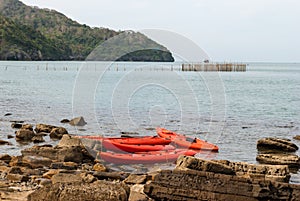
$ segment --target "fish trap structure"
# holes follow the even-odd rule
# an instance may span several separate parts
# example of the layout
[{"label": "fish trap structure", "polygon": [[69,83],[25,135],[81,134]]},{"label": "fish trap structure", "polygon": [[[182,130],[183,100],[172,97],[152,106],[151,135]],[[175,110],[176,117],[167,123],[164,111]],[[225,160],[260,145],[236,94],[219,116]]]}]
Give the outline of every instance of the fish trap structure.
[{"label": "fish trap structure", "polygon": [[247,66],[246,64],[228,63],[199,63],[197,64],[182,64],[181,70],[184,71],[204,71],[221,72],[246,72],[247,70]]}]

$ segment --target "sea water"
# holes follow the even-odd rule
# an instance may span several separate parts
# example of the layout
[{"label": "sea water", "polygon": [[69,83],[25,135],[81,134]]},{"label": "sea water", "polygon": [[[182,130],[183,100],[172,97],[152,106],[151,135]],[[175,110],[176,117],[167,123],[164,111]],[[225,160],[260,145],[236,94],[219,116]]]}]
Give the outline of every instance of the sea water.
[{"label": "sea water", "polygon": [[[201,138],[218,145],[220,149],[220,153],[200,153],[199,156],[211,159],[224,159],[256,163],[256,142],[260,139],[266,137],[279,137],[292,139],[296,135],[300,135],[300,64],[268,63],[249,63],[246,72],[180,72],[181,63],[142,63],[68,62],[0,62],[0,139],[8,141],[13,145],[0,146],[0,152],[14,155],[19,154],[20,150],[33,144],[19,144],[13,139],[8,139],[7,135],[14,135],[14,131],[10,126],[12,121],[24,121],[31,124],[44,123],[66,127],[70,133],[81,135],[92,135],[119,136],[121,132],[128,132],[133,135],[155,135],[155,128],[159,126],[195,137]],[[83,116],[88,124],[82,128],[74,127],[59,123],[64,118],[70,119],[77,116]],[[54,144],[58,143],[47,138],[45,143]],[[13,115],[5,116],[8,112]],[[299,145],[299,141],[293,141]]]}]

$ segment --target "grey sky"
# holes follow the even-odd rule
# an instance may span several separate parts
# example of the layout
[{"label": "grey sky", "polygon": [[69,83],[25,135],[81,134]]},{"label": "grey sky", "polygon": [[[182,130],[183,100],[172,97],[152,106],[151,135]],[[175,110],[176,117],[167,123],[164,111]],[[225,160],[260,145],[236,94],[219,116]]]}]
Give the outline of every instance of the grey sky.
[{"label": "grey sky", "polygon": [[192,40],[202,48],[216,61],[262,61],[285,62],[300,62],[300,1],[296,0],[104,0],[87,0],[83,1],[65,0],[21,0],[28,5],[36,5],[43,8],[51,8],[61,12],[81,23],[85,23],[92,26],[105,27],[111,28],[117,30],[126,30],[130,29],[134,30],[149,29],[162,29],[178,33]]}]

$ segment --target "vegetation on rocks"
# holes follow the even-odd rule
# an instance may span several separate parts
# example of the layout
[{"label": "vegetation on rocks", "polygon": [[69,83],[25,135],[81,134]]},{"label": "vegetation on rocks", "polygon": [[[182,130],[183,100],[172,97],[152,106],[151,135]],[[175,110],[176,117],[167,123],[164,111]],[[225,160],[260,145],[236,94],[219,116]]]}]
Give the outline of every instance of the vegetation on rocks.
[{"label": "vegetation on rocks", "polygon": [[[1,44],[0,59],[5,60],[83,60],[98,46],[105,41],[124,32],[120,31],[119,32],[105,28],[92,28],[84,24],[79,23],[54,10],[46,9],[42,9],[35,7],[28,6],[17,0],[0,0],[0,8],[1,22],[0,31],[1,35],[0,42]],[[139,33],[131,32],[133,36],[137,34],[139,36],[132,39],[139,39],[138,43],[149,47],[149,43],[156,48],[153,50],[131,53],[128,55],[121,55],[125,57],[117,59],[123,61],[175,61],[171,54],[167,49]],[[120,48],[127,49],[133,44],[129,43],[127,44],[117,44],[112,49]],[[111,57],[102,57],[101,60],[109,60]],[[148,43],[143,44],[144,40]]]}]

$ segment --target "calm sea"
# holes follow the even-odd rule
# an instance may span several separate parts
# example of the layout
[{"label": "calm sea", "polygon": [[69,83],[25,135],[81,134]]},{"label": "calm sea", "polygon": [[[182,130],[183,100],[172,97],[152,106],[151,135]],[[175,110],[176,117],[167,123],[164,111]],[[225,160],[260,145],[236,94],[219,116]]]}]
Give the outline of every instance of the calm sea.
[{"label": "calm sea", "polygon": [[[224,159],[256,163],[256,141],[264,137],[282,137],[291,139],[296,135],[300,135],[300,64],[290,64],[250,63],[247,68],[247,72],[180,72],[181,63],[116,63],[54,62],[0,62],[0,139],[9,141],[13,145],[5,146],[0,146],[0,153],[19,154],[21,149],[32,145],[17,144],[14,139],[7,139],[7,135],[14,135],[14,130],[10,128],[11,121],[21,120],[31,124],[44,123],[65,126],[72,133],[80,135],[93,135],[100,134],[108,136],[119,136],[121,132],[132,132],[136,135],[155,135],[154,127],[161,126],[204,139],[219,145],[220,153],[204,153],[199,156],[215,159]],[[88,124],[82,128],[76,128],[60,124],[60,120],[65,118],[69,119],[75,116],[83,116]],[[47,143],[56,144],[46,137]],[[10,112],[12,116],[3,116]]]}]

